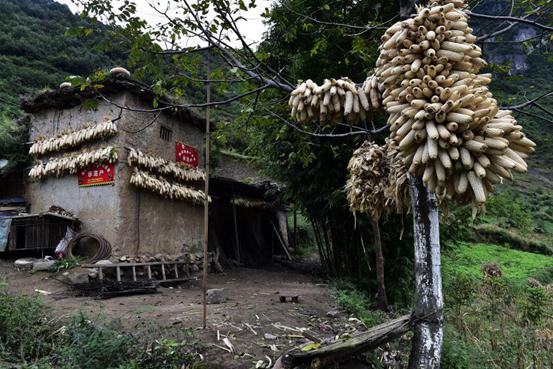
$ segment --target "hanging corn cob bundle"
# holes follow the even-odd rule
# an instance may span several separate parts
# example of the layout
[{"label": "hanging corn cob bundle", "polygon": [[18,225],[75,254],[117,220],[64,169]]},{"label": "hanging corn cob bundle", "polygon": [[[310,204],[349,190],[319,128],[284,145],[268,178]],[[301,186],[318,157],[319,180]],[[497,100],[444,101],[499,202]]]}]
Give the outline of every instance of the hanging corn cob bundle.
[{"label": "hanging corn cob bundle", "polygon": [[534,150],[535,144],[524,135],[509,111],[499,109],[496,101],[486,86],[491,82],[491,74],[478,74],[480,69],[486,65],[468,22],[463,0],[443,0],[433,2],[427,7],[418,6],[415,17],[392,25],[383,36],[375,71],[384,108],[389,114],[391,138],[397,141],[409,172],[416,176],[421,175],[427,188],[443,201],[472,202],[474,212],[485,203],[487,193],[494,191],[494,186],[505,178],[512,179],[512,171],[525,172],[528,167],[524,159]]},{"label": "hanging corn cob bundle", "polygon": [[177,180],[184,181],[205,181],[205,174],[203,170],[188,168],[178,163],[171,161],[169,161],[157,156],[148,155],[131,147],[128,157],[128,165],[132,167],[139,167],[144,168],[151,172],[166,176],[170,176]]},{"label": "hanging corn cob bundle", "polygon": [[369,213],[374,220],[379,220],[385,209],[385,193],[387,185],[388,170],[386,160],[386,155],[385,148],[369,141],[365,141],[353,154],[348,165],[350,176],[346,184],[345,189],[350,209],[354,211]]},{"label": "hanging corn cob bundle", "polygon": [[386,157],[388,172],[387,184],[385,192],[385,196],[386,200],[385,205],[388,212],[395,212],[398,214],[402,214],[411,208],[411,200],[408,179],[408,174],[407,169],[404,163],[404,159],[395,140],[387,139],[385,147],[386,149]]},{"label": "hanging corn cob bundle", "polygon": [[52,152],[56,152],[80,146],[84,143],[107,138],[116,135],[118,131],[116,124],[109,120],[90,127],[86,127],[76,131],[66,132],[58,136],[47,139],[38,140],[30,147],[29,154],[37,156],[41,156]]},{"label": "hanging corn cob bundle", "polygon": [[58,177],[69,174],[76,174],[79,170],[87,167],[92,164],[107,162],[112,163],[118,160],[117,152],[114,147],[110,146],[107,147],[88,152],[88,151],[57,158],[52,158],[44,165],[41,160],[29,171],[29,176],[34,179],[39,179],[50,176],[54,176]]},{"label": "hanging corn cob bundle", "polygon": [[[199,190],[193,189],[177,183],[172,183],[161,177],[148,173],[137,168],[134,168],[134,171],[130,179],[130,183],[135,186],[154,192],[166,198],[191,201],[196,204],[203,204],[205,200],[205,193]],[[210,197],[208,200],[211,201]]]},{"label": "hanging corn cob bundle", "polygon": [[289,101],[289,105],[291,109],[291,115],[293,119],[301,123],[318,122],[324,123],[328,122],[333,123],[340,123],[346,121],[351,124],[354,124],[367,119],[367,114],[371,109],[375,109],[379,107],[379,95],[377,87],[377,80],[372,75],[364,83],[361,87],[357,87],[350,79],[346,77],[336,80],[335,79],[325,80],[323,85],[319,86],[311,80],[301,83],[291,94]]}]

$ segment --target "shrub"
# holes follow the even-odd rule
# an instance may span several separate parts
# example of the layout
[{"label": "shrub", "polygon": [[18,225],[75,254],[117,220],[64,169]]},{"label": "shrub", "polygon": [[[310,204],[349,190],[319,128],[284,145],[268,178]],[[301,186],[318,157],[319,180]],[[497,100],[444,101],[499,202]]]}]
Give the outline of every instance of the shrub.
[{"label": "shrub", "polygon": [[25,369],[75,369],[79,368],[92,369],[198,369],[205,368],[204,364],[198,361],[197,352],[199,348],[190,331],[185,331],[183,340],[159,338],[151,342],[146,342],[135,335],[126,332],[118,322],[102,325],[95,324],[84,315],[80,314],[72,318],[65,326],[53,325],[44,307],[36,298],[15,296],[0,293],[0,361],[22,362]]},{"label": "shrub", "polygon": [[0,358],[6,360],[11,361],[15,360],[28,361],[47,355],[52,351],[53,343],[51,332],[55,330],[55,327],[50,326],[45,314],[45,308],[37,299],[29,297],[22,297],[14,296],[6,293],[0,295]]}]

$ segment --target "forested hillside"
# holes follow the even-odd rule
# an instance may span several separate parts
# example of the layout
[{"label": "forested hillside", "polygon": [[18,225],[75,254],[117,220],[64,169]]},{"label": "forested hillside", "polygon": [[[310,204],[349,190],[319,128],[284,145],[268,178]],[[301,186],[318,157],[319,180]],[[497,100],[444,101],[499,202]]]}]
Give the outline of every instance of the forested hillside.
[{"label": "forested hillside", "polygon": [[[98,68],[112,66],[125,60],[125,52],[117,48],[112,48],[101,51],[102,44],[111,43],[108,29],[100,24],[94,24],[71,13],[68,7],[51,0],[0,0],[0,114],[8,114],[13,117],[18,114],[18,98],[42,88],[56,86],[68,76],[73,75],[86,76]],[[66,35],[69,29],[95,29],[86,37],[70,37]]]}]

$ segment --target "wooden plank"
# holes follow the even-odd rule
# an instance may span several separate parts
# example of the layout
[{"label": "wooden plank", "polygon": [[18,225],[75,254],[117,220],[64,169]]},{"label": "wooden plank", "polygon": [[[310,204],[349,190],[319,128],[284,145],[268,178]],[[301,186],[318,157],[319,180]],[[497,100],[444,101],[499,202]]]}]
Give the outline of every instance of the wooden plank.
[{"label": "wooden plank", "polygon": [[278,230],[272,221],[270,221],[271,224],[279,241],[289,260],[292,260],[292,256],[291,256],[290,252],[282,239],[280,234]]},{"label": "wooden plank", "polygon": [[103,269],[104,268],[100,267],[96,269],[98,269],[99,276],[99,280],[102,281],[104,276],[103,273]]},{"label": "wooden plank", "polygon": [[[159,266],[165,263],[165,264],[168,262],[155,262],[133,263],[126,263],[122,262],[124,263],[115,263],[106,265],[102,265],[103,268],[129,267],[136,266],[145,266],[149,265],[154,266]],[[96,264],[80,264],[81,267],[86,268],[97,268],[100,266]],[[189,264],[188,262],[184,261],[173,261],[172,264],[176,264],[180,265],[185,264]]]},{"label": "wooden plank", "polygon": [[179,279],[177,278],[179,278],[178,272],[178,268],[176,262],[174,265],[175,278]]},{"label": "wooden plank", "polygon": [[161,265],[162,275],[162,279],[165,280],[166,280],[165,264],[163,262]]},{"label": "wooden plank", "polygon": [[133,265],[132,270],[133,277],[133,281],[137,281],[136,268],[137,267]]},{"label": "wooden plank", "polygon": [[299,348],[293,349],[282,356],[282,362],[286,368],[294,368],[300,366],[308,366],[314,364],[318,367],[324,368],[330,367],[332,363],[348,360],[353,356],[376,348],[404,334],[410,330],[412,321],[411,315],[405,315],[401,317],[384,323],[371,328],[367,331],[360,334],[349,339],[339,341],[320,348],[308,351],[303,351]]},{"label": "wooden plank", "polygon": [[152,279],[152,276],[151,265],[147,265],[146,268],[147,266],[148,279]]},{"label": "wooden plank", "polygon": [[119,266],[116,269],[116,278],[119,283],[121,280],[121,270]]}]

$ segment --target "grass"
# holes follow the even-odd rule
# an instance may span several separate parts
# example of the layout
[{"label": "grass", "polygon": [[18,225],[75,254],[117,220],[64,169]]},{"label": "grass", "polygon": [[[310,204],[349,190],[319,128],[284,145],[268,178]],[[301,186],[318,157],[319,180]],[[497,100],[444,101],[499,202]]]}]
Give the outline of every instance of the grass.
[{"label": "grass", "polygon": [[200,348],[190,330],[165,330],[159,334],[157,330],[153,332],[157,338],[153,339],[148,335],[140,335],[126,331],[117,320],[106,324],[99,324],[82,314],[78,314],[65,321],[50,317],[47,308],[35,297],[25,297],[9,294],[0,289],[0,368],[56,369],[167,369],[204,369],[205,365],[200,361],[198,352]]},{"label": "grass", "polygon": [[444,256],[442,261],[443,265],[444,274],[457,273],[464,273],[476,278],[480,279],[482,275],[481,268],[484,264],[494,262],[499,265],[505,278],[511,282],[519,284],[526,282],[528,277],[538,277],[547,269],[553,267],[553,257],[533,253],[510,249],[493,244],[479,243],[474,244],[461,242],[456,245],[448,252]]}]

